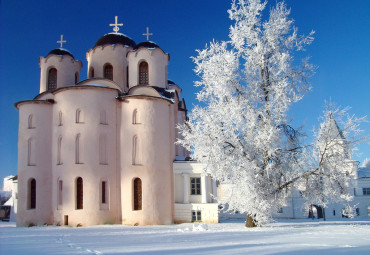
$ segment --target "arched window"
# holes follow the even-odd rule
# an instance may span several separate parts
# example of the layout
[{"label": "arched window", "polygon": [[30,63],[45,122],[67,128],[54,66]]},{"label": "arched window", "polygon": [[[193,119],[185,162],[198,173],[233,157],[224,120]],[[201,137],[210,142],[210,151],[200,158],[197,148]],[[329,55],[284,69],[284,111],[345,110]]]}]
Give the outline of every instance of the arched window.
[{"label": "arched window", "polygon": [[76,112],[76,123],[83,123],[83,114],[81,109],[77,109]]},{"label": "arched window", "polygon": [[90,67],[89,74],[89,78],[94,78],[94,68],[92,67]]},{"label": "arched window", "polygon": [[35,127],[34,128],[33,118],[33,114],[30,114],[28,118],[28,129],[34,129]]},{"label": "arched window", "polygon": [[100,112],[100,124],[107,125],[107,121],[106,112],[107,111],[103,110]]},{"label": "arched window", "polygon": [[134,210],[142,210],[142,183],[140,178],[136,178],[134,181]]},{"label": "arched window", "polygon": [[57,187],[58,191],[57,196],[58,194],[57,201],[58,199],[57,203],[57,207],[58,209],[62,209],[63,199],[62,193],[63,189],[63,181],[59,179],[58,178]]},{"label": "arched window", "polygon": [[108,79],[113,80],[113,66],[110,64],[105,64],[104,69],[104,78]]},{"label": "arched window", "polygon": [[138,137],[136,135],[133,137],[132,148],[132,165],[140,165],[141,163],[140,145]]},{"label": "arched window", "polygon": [[83,209],[83,179],[80,177],[79,176],[76,180],[76,209]]},{"label": "arched window", "polygon": [[82,163],[81,160],[81,135],[79,134],[77,134],[75,142],[75,162],[76,164],[80,164]]},{"label": "arched window", "polygon": [[100,182],[100,200],[99,202],[100,206],[100,210],[109,210],[109,183],[107,179],[106,178],[102,178]]},{"label": "arched window", "polygon": [[142,85],[148,85],[149,83],[149,76],[148,67],[148,63],[144,61],[145,62],[140,63],[139,68],[139,84]]},{"label": "arched window", "polygon": [[101,165],[107,165],[107,161],[106,144],[106,136],[105,134],[101,134],[99,138],[99,161]]},{"label": "arched window", "polygon": [[129,68],[127,65],[126,70],[126,83],[128,89],[129,87]]},{"label": "arched window", "polygon": [[28,141],[28,147],[27,164],[29,166],[34,166],[35,164],[35,157],[34,153],[35,154],[34,148],[35,144],[34,146],[34,140],[33,138],[29,138]]},{"label": "arched window", "polygon": [[61,155],[62,151],[61,153],[62,141],[62,136],[59,136],[58,140],[57,149],[57,164],[60,165],[62,164],[62,153]]},{"label": "arched window", "polygon": [[61,111],[59,111],[58,118],[58,125],[61,126],[63,125],[63,115]]},{"label": "arched window", "polygon": [[138,118],[138,112],[136,108],[133,112],[132,120],[132,124],[138,124],[139,123]]},{"label": "arched window", "polygon": [[29,196],[28,208],[31,209],[35,209],[36,207],[36,181],[33,177],[29,182],[29,193],[28,198]]},{"label": "arched window", "polygon": [[51,68],[48,72],[48,90],[53,90],[57,88],[57,69],[55,68]]},{"label": "arched window", "polygon": [[75,74],[75,83],[76,85],[79,81],[79,74],[77,71]]},{"label": "arched window", "polygon": [[108,189],[107,181],[102,181],[101,184],[101,202],[102,204],[106,204],[108,202],[108,198],[107,193],[108,195],[108,191],[107,187]]}]

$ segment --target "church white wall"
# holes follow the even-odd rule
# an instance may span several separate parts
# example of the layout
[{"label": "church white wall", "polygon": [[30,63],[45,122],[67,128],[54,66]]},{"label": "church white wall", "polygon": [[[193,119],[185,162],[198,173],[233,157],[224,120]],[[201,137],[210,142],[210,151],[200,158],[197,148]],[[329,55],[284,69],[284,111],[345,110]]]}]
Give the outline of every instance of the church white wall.
[{"label": "church white wall", "polygon": [[[126,47],[119,44],[117,45],[111,45],[99,46],[95,48],[88,51],[86,57],[88,63],[87,74],[88,78],[100,78],[104,77],[104,65],[108,63],[113,66],[113,81],[119,85],[123,91],[127,91],[127,69],[128,63],[126,57],[127,51],[132,47]],[[90,77],[90,72],[91,68],[94,68],[94,77]]]},{"label": "church white wall", "polygon": [[[121,104],[121,108],[120,145],[121,189],[122,213],[122,223],[131,225],[136,224],[142,225],[161,224],[168,224],[173,223],[173,210],[174,204],[172,163],[174,156],[172,152],[173,142],[172,137],[173,119],[171,113],[171,105],[167,100],[138,96],[124,98]],[[135,178],[140,178],[142,182],[142,210],[134,210],[133,203],[133,182]],[[133,162],[133,136],[137,137],[136,163]],[[137,112],[137,123],[133,125],[132,118],[135,109]]]},{"label": "church white wall", "polygon": [[54,55],[50,55],[45,58],[40,56],[39,60],[39,64],[41,69],[40,82],[40,93],[47,91],[48,77],[48,73],[51,68],[57,68],[57,88],[65,87],[67,86],[71,86],[75,84],[75,73],[78,73],[78,78],[82,67],[82,62],[74,60],[71,56],[67,55],[59,56]]},{"label": "church white wall", "polygon": [[142,61],[147,61],[149,68],[149,86],[155,86],[159,87],[166,88],[167,84],[167,67],[169,60],[168,54],[166,54],[160,49],[156,48],[154,49],[140,48],[136,51],[130,51],[127,55],[127,59],[129,63],[129,86],[130,88],[134,86],[139,85],[139,66]]},{"label": "church white wall", "polygon": [[[19,185],[18,192],[18,201],[17,210],[18,208],[17,226],[27,226],[31,224],[35,224],[39,225],[52,223],[51,192],[51,171],[52,167],[51,143],[51,137],[52,131],[51,122],[46,120],[52,119],[52,109],[53,105],[49,103],[37,102],[26,102],[18,105],[19,111],[19,124],[18,147],[18,181]],[[36,208],[30,210],[30,183],[31,179],[36,179]],[[32,115],[32,120],[30,124],[30,115]]]},{"label": "church white wall", "polygon": [[176,173],[174,174],[174,178],[175,196],[175,203],[184,203],[184,178],[181,173]]},{"label": "church white wall", "polygon": [[[53,199],[52,203],[54,214],[54,220],[56,224],[64,225],[64,216],[68,215],[68,224],[74,226],[80,224],[84,226],[109,223],[117,223],[119,216],[117,212],[119,207],[117,194],[118,190],[118,184],[116,158],[116,125],[116,90],[103,88],[89,87],[76,87],[76,88],[60,91],[55,94],[55,103],[53,125],[53,161]],[[80,176],[83,180],[83,209],[76,209],[76,180]],[[101,183],[104,179],[108,184],[108,204],[101,206]],[[101,148],[100,143],[102,134],[106,141],[105,152],[106,158],[101,162]],[[62,200],[62,205],[58,206],[58,180],[63,181]],[[76,161],[76,137],[80,133],[79,162]],[[58,161],[58,140],[62,136],[61,150],[62,154]],[[76,123],[76,115],[78,108],[80,112],[80,123]],[[102,124],[101,115],[103,111],[106,115]],[[60,113],[62,113],[62,126],[60,122]]]}]

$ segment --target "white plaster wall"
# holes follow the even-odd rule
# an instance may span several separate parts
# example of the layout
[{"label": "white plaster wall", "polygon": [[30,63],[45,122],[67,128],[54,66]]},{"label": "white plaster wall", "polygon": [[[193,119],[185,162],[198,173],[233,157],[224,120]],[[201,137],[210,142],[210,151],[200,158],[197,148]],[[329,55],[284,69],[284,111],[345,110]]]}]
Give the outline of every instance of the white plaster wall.
[{"label": "white plaster wall", "polygon": [[50,55],[45,58],[41,57],[39,59],[39,64],[41,69],[40,82],[40,93],[47,91],[48,73],[51,68],[57,68],[57,88],[65,87],[67,86],[71,86],[75,84],[75,73],[77,72],[79,77],[82,66],[82,62],[74,60],[71,56],[67,55],[59,56],[54,55]]},{"label": "white plaster wall", "polygon": [[154,49],[140,48],[136,51],[130,51],[127,55],[127,59],[129,63],[129,86],[130,88],[134,86],[139,85],[139,66],[142,61],[147,61],[149,68],[149,86],[155,86],[159,87],[166,88],[167,84],[167,75],[166,68],[168,64],[169,60],[168,54],[166,54],[160,49],[156,48]]},{"label": "white plaster wall", "polygon": [[201,215],[202,219],[201,222],[208,223],[218,223],[218,204],[216,203],[200,204],[196,203],[190,204],[180,204],[176,203],[175,206],[175,223],[181,223],[192,222],[192,211],[201,211]]},{"label": "white plaster wall", "polygon": [[[118,223],[119,201],[118,197],[119,181],[119,176],[117,170],[116,160],[117,156],[116,151],[117,144],[116,143],[116,102],[117,90],[107,88],[87,87],[78,87],[56,92],[55,99],[54,117],[52,121],[54,129],[53,134],[53,146],[52,151],[53,155],[52,164],[54,169],[52,183],[53,181],[53,194],[52,205],[54,212],[54,218],[55,224],[64,224],[64,215],[68,215],[69,225],[74,226],[80,224],[84,226],[108,223]],[[79,210],[76,209],[76,179],[81,176],[83,180],[83,209]],[[107,164],[100,164],[99,159],[99,138],[101,134],[106,134]],[[103,179],[108,182],[109,205],[107,205],[106,210],[102,210],[101,203],[100,186]],[[80,152],[81,164],[76,164],[75,157],[75,146],[76,136],[79,132],[81,136]],[[57,183],[59,179],[63,181],[63,204],[61,208],[57,207],[58,186]],[[57,145],[59,136],[62,136],[62,164],[57,165]],[[100,111],[106,110],[107,125],[100,124]],[[83,123],[76,123],[76,110],[81,109]],[[59,126],[59,112],[62,111],[63,121],[63,125]]]},{"label": "white plaster wall", "polygon": [[119,44],[115,45],[111,45],[99,46],[87,52],[86,57],[88,63],[87,74],[88,78],[92,78],[89,73],[90,68],[93,67],[94,69],[94,78],[100,78],[104,77],[103,69],[105,64],[110,63],[113,67],[113,81],[119,85],[123,91],[127,91],[127,69],[128,63],[126,57],[127,51],[132,47],[126,47]]},{"label": "white plaster wall", "polygon": [[[169,224],[173,223],[173,212],[174,200],[172,159],[173,159],[172,149],[173,145],[171,125],[170,124],[173,120],[170,111],[170,103],[164,99],[149,98],[144,96],[126,97],[121,104],[121,119],[120,136],[121,188],[122,210],[122,224],[129,224],[149,225],[154,224]],[[142,210],[138,211],[133,211],[133,182],[135,178],[140,178],[142,182]],[[134,135],[137,135],[139,142],[139,152],[141,156],[141,165],[132,165],[132,143]],[[132,124],[132,113],[137,108],[140,124]]]},{"label": "white plaster wall", "polygon": [[[18,181],[19,185],[18,194],[18,209],[17,226],[27,226],[31,224],[39,225],[52,223],[51,194],[52,163],[51,146],[51,139],[52,129],[50,120],[52,119],[52,111],[53,105],[48,102],[26,102],[18,105],[19,111],[19,124],[18,147]],[[31,178],[36,179],[36,209],[28,209],[28,183]],[[32,166],[28,165],[28,139],[32,137],[34,144],[32,151],[33,156]],[[28,116],[33,113],[33,129],[28,129]]]},{"label": "white plaster wall", "polygon": [[[174,177],[175,197],[175,203],[184,203],[184,177],[180,174],[176,173],[175,175],[174,173]],[[187,195],[189,195],[188,193]]]}]

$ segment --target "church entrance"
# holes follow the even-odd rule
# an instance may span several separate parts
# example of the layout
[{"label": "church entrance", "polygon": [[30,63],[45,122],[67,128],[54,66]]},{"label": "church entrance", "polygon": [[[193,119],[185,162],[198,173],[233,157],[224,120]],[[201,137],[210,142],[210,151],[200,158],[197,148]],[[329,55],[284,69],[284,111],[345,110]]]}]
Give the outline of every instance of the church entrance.
[{"label": "church entrance", "polygon": [[323,208],[319,206],[315,205],[311,205],[309,211],[308,219],[309,218],[316,218],[318,219],[323,218]]}]

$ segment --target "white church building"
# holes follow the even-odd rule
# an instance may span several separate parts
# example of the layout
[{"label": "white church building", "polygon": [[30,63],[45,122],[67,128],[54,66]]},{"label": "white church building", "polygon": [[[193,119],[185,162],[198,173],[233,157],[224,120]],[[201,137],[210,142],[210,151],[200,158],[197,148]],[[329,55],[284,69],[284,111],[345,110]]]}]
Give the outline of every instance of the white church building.
[{"label": "white church building", "polygon": [[181,95],[181,88],[174,82],[168,80],[167,71],[170,58],[157,44],[148,40],[137,44],[129,37],[119,32],[117,16],[113,33],[108,33],[97,40],[93,48],[86,53],[88,79],[80,81],[81,61],[75,59],[71,53],[62,47],[64,42],[62,36],[60,41],[61,47],[51,51],[44,57],[39,57],[39,64],[41,69],[40,92],[34,99],[17,102],[15,105],[19,112],[18,173],[18,193],[17,226],[25,226],[46,224],[80,226],[103,224],[121,224],[138,225],[167,224],[183,222],[218,222],[218,205],[214,198],[217,194],[216,182],[208,176],[202,174],[202,166],[194,161],[189,161],[189,152],[174,143],[179,136],[176,126],[183,123],[188,116],[185,102]]}]

